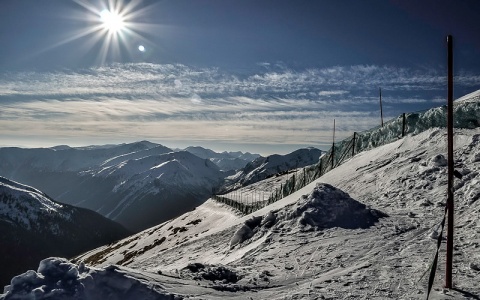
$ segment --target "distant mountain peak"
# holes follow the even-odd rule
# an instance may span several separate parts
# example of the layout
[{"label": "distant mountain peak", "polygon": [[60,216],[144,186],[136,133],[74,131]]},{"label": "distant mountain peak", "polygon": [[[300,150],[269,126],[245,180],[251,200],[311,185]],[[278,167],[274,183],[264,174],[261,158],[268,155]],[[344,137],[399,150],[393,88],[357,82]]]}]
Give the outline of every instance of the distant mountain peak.
[{"label": "distant mountain peak", "polygon": [[67,145],[58,145],[56,146],[51,147],[49,148],[56,151],[59,150],[64,150],[71,149],[73,148]]},{"label": "distant mountain peak", "polygon": [[200,146],[191,146],[183,149],[199,157],[204,159],[208,159],[215,163],[222,171],[230,171],[237,170],[242,168],[248,163],[261,156],[257,154],[246,153],[240,152],[242,151],[230,152],[224,151],[220,153],[214,151]]},{"label": "distant mountain peak", "polygon": [[317,163],[323,151],[313,147],[309,147],[307,148],[302,148],[285,155],[274,154],[266,157],[259,157],[249,163],[241,170],[240,170],[234,175],[227,177],[225,185],[221,189],[222,191],[226,191],[251,184],[267,178],[274,175],[286,172],[293,169],[300,168]]},{"label": "distant mountain peak", "polygon": [[8,222],[15,223],[27,229],[40,229],[41,227],[51,225],[49,224],[39,224],[40,219],[41,221],[43,215],[55,214],[62,219],[67,219],[70,217],[70,213],[64,210],[64,206],[54,201],[43,193],[31,187],[0,177],[0,202],[1,206],[0,211],[0,219]]}]

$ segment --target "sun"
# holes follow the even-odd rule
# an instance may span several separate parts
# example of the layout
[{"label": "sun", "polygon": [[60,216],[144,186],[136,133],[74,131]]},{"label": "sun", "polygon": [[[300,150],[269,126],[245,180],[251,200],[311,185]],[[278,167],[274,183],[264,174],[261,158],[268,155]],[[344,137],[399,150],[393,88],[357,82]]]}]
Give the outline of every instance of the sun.
[{"label": "sun", "polygon": [[41,52],[50,50],[80,39],[85,39],[85,43],[77,49],[79,54],[90,55],[91,49],[96,49],[97,55],[95,59],[95,63],[102,65],[108,62],[115,62],[127,60],[133,57],[138,57],[138,52],[148,52],[147,48],[144,44],[151,45],[147,37],[148,35],[157,34],[166,30],[161,24],[146,21],[148,18],[153,7],[159,5],[159,1],[146,4],[144,0],[70,0],[76,3],[68,17],[75,21],[78,21],[78,28],[68,33],[57,42],[40,51]]},{"label": "sun", "polygon": [[105,9],[100,12],[100,17],[102,24],[103,28],[107,30],[110,33],[114,34],[118,33],[126,28],[126,24],[122,15],[114,11],[110,11],[110,10]]}]

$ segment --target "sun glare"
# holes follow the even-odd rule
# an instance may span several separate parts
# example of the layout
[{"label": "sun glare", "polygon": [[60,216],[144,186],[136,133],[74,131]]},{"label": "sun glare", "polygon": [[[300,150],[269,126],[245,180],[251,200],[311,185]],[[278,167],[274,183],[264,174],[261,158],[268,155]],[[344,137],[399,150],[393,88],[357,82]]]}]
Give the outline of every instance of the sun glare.
[{"label": "sun glare", "polygon": [[100,16],[103,26],[108,32],[113,33],[117,33],[125,28],[125,23],[123,17],[119,14],[115,12],[112,12],[106,9],[101,11]]},{"label": "sun glare", "polygon": [[143,0],[71,0],[78,4],[79,9],[72,12],[72,19],[84,21],[88,21],[89,25],[71,33],[65,38],[52,45],[43,51],[49,50],[85,37],[90,37],[78,51],[83,51],[87,53],[96,45],[100,45],[96,61],[97,63],[102,64],[108,61],[119,61],[124,57],[134,57],[138,56],[138,52],[146,52],[147,50],[143,43],[148,42],[148,39],[142,34],[154,32],[158,32],[159,25],[143,21],[144,16],[148,15],[152,7],[159,4],[157,2],[145,6]]}]

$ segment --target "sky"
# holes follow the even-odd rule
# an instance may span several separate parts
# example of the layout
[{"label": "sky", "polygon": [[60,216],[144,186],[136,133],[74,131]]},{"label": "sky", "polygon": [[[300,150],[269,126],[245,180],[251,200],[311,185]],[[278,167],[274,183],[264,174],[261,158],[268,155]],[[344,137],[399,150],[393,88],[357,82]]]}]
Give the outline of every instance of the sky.
[{"label": "sky", "polygon": [[332,142],[333,119],[336,124],[336,139],[340,140],[353,134],[380,125],[379,87],[382,91],[383,113],[386,122],[402,113],[427,109],[446,104],[446,35],[451,34],[454,40],[454,98],[480,89],[480,1],[348,0],[327,1],[241,0],[128,0],[1,0],[0,6],[0,146],[45,147],[64,144],[72,146],[119,143],[148,140],[172,147],[202,146],[218,151],[248,151],[262,154],[287,153],[302,147],[311,146],[327,150]]}]

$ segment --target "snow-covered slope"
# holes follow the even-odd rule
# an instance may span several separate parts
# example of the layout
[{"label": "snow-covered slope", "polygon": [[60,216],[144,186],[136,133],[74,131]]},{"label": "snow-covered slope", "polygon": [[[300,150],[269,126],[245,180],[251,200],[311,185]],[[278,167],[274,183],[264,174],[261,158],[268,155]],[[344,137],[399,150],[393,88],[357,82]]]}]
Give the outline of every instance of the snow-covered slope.
[{"label": "snow-covered slope", "polygon": [[197,146],[193,146],[185,148],[185,150],[201,158],[209,159],[213,162],[223,171],[232,171],[244,168],[247,164],[255,159],[261,156],[257,154],[252,154],[248,152],[244,153],[239,151],[240,152],[227,152],[217,153],[212,150]]},{"label": "snow-covered slope", "polygon": [[478,90],[463,96],[455,100],[456,102],[459,101],[477,101],[477,103],[480,99],[480,90]]},{"label": "snow-covered slope", "polygon": [[[78,273],[75,282],[85,282],[87,274],[100,273],[107,277],[100,282],[95,277],[88,289],[102,293],[108,291],[120,298],[114,287],[130,278],[131,293],[150,287],[156,287],[157,297],[173,297],[193,299],[419,299],[425,299],[427,277],[422,275],[428,270],[434,254],[439,225],[444,211],[446,188],[446,143],[445,130],[433,129],[415,136],[408,136],[398,141],[357,155],[349,161],[299,191],[248,216],[241,217],[228,207],[210,200],[193,211],[182,216],[117,242],[86,253],[76,259],[99,268]],[[457,171],[464,176],[455,182],[456,212],[455,234],[454,277],[455,290],[442,290],[444,245],[431,299],[475,299],[480,293],[478,282],[480,275],[480,218],[480,129],[470,130],[456,130],[455,145],[455,163]],[[43,285],[43,280],[33,285],[29,279],[38,275],[23,274],[7,289],[4,297],[22,292],[33,294],[35,287]],[[68,287],[59,287],[58,292],[75,293]],[[112,269],[111,264],[122,265]],[[40,271],[38,276],[48,278]]]},{"label": "snow-covered slope", "polygon": [[[162,293],[172,293],[194,299],[250,299],[313,299],[322,297],[336,299],[425,299],[427,277],[422,275],[428,270],[434,254],[438,227],[444,212],[446,188],[446,172],[445,159],[446,139],[444,130],[434,129],[415,136],[408,136],[396,142],[356,155],[353,159],[288,197],[245,217],[238,216],[227,207],[210,200],[192,212],[118,242],[84,254],[76,259],[102,268],[112,264],[120,264],[119,272],[127,273],[138,280],[168,287]],[[480,257],[478,250],[480,246],[480,130],[456,130],[455,149],[456,170],[464,177],[455,181],[456,212],[454,270],[454,280],[457,290],[442,291],[444,247],[431,299],[461,299],[479,295]]]},{"label": "snow-covered slope", "polygon": [[91,211],[74,207],[56,202],[43,193],[31,187],[0,177],[0,263],[1,267],[0,278],[0,283],[6,283],[11,276],[34,266],[43,258],[54,255],[72,256],[88,249],[126,237],[129,232],[119,225]]},{"label": "snow-covered slope", "polygon": [[135,159],[127,158],[109,166],[101,165],[100,168],[85,172],[93,176],[108,177],[113,177],[118,178],[120,182],[118,187],[128,184],[128,188],[132,186],[138,186],[146,183],[144,178],[154,178],[166,184],[181,186],[183,184],[187,184],[196,187],[205,186],[210,189],[222,178],[222,174],[214,164],[208,160],[200,159],[188,152],[184,151],[180,152],[172,152],[160,155],[151,155]]},{"label": "snow-covered slope", "polygon": [[241,170],[225,179],[225,183],[221,190],[224,192],[246,186],[262,180],[274,175],[284,173],[294,169],[300,168],[317,163],[323,151],[315,148],[311,147],[300,149],[286,155],[280,155],[276,154],[265,157],[260,157],[249,163]]},{"label": "snow-covered slope", "polygon": [[112,166],[125,161],[134,159],[138,159],[154,155],[159,155],[168,153],[172,152],[172,150],[168,148],[161,145],[157,145],[150,148],[144,149],[137,151],[119,155],[108,159],[104,161],[99,165],[102,167],[107,167]]}]

